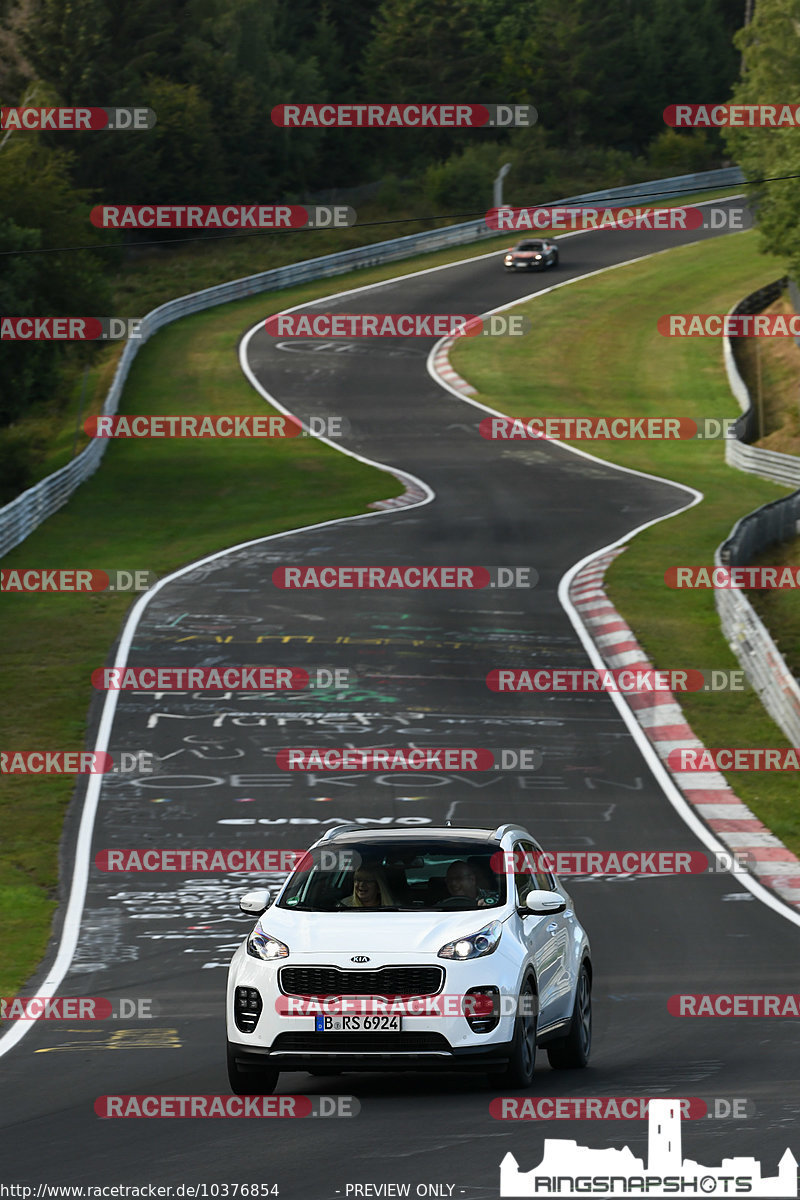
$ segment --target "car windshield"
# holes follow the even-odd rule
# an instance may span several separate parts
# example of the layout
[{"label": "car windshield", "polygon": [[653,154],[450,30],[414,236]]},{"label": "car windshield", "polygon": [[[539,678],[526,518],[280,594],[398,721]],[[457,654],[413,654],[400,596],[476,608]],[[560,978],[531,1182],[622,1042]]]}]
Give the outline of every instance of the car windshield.
[{"label": "car windshield", "polygon": [[519,243],[516,249],[522,251],[540,251],[543,245],[541,241],[524,240]]},{"label": "car windshield", "polygon": [[465,909],[498,908],[506,902],[506,878],[493,870],[501,857],[498,846],[474,840],[420,840],[368,843],[330,843],[312,849],[290,878],[276,907],[306,911],[350,913],[369,911],[443,911]]}]

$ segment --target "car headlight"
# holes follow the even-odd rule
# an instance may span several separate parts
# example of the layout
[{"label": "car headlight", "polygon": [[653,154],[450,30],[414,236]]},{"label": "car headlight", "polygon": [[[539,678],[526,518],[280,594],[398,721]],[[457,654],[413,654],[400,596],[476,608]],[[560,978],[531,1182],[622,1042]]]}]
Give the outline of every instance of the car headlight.
[{"label": "car headlight", "polygon": [[513,262],[513,257],[510,253],[505,256],[505,263],[509,263]]},{"label": "car headlight", "polygon": [[263,961],[271,961],[289,956],[289,948],[284,943],[268,934],[258,922],[247,939],[247,954]]},{"label": "car headlight", "polygon": [[502,922],[493,921],[475,933],[454,940],[443,946],[438,953],[438,957],[460,961],[464,961],[484,956],[493,953],[499,943],[502,931]]},{"label": "car headlight", "polygon": [[543,257],[542,254],[535,254],[534,256],[535,260],[539,260]]}]

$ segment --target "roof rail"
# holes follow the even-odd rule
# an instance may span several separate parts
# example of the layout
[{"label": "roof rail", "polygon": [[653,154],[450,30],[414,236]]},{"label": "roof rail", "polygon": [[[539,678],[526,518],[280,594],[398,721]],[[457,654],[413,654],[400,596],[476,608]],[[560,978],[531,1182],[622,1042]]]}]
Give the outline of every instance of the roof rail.
[{"label": "roof rail", "polygon": [[523,832],[516,823],[507,823],[497,827],[494,831],[492,836],[500,840],[507,833],[511,831]]},{"label": "roof rail", "polygon": [[355,822],[347,822],[328,829],[323,835],[321,839],[322,841],[329,840],[343,830],[358,829],[361,827]]}]

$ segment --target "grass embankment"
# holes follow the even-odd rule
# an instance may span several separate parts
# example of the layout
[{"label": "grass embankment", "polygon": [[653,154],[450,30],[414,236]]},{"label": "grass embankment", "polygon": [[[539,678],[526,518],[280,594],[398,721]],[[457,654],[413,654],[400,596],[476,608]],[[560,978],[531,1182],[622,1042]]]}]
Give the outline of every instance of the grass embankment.
[{"label": "grass embankment", "polygon": [[[666,338],[657,333],[657,317],[670,312],[723,313],[743,296],[782,272],[755,252],[755,234],[747,233],[682,248],[553,292],[519,307],[533,318],[534,333],[522,339],[473,339],[457,344],[451,356],[454,367],[478,389],[478,399],[512,416],[669,416],[721,418],[739,413],[726,381],[720,338]],[[704,492],[702,504],[640,533],[607,572],[608,594],[636,633],[650,659],[659,667],[739,668],[721,632],[712,590],[669,590],[662,578],[668,565],[712,564],[714,551],[741,515],[786,493],[786,489],[725,466],[722,441],[678,441],[572,443],[597,457],[684,483]],[[739,693],[688,693],[680,698],[690,724],[707,746],[784,746],[788,745],[752,690]],[[800,852],[800,815],[796,781],[790,774],[729,772],[726,777],[739,796],[794,852]]]}]

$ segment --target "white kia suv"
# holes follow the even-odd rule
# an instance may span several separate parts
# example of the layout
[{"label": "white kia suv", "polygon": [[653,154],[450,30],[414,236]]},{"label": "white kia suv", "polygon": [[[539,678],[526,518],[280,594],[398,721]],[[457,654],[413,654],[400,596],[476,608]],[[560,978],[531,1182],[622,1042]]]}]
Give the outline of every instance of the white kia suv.
[{"label": "white kia suv", "polygon": [[230,961],[226,1003],[229,1080],[235,1094],[272,1093],[280,1071],[304,1071],[325,1075],[343,1071],[460,1069],[489,1072],[497,1084],[523,1089],[531,1085],[537,1045],[545,1048],[552,1068],[585,1067],[590,1054],[592,965],[588,938],[576,915],[571,897],[548,868],[543,849],[524,828],[508,824],[493,829],[434,827],[386,831],[347,825],[330,829],[293,869],[272,903],[268,890],[251,891],[240,899],[240,910],[258,921]]}]

